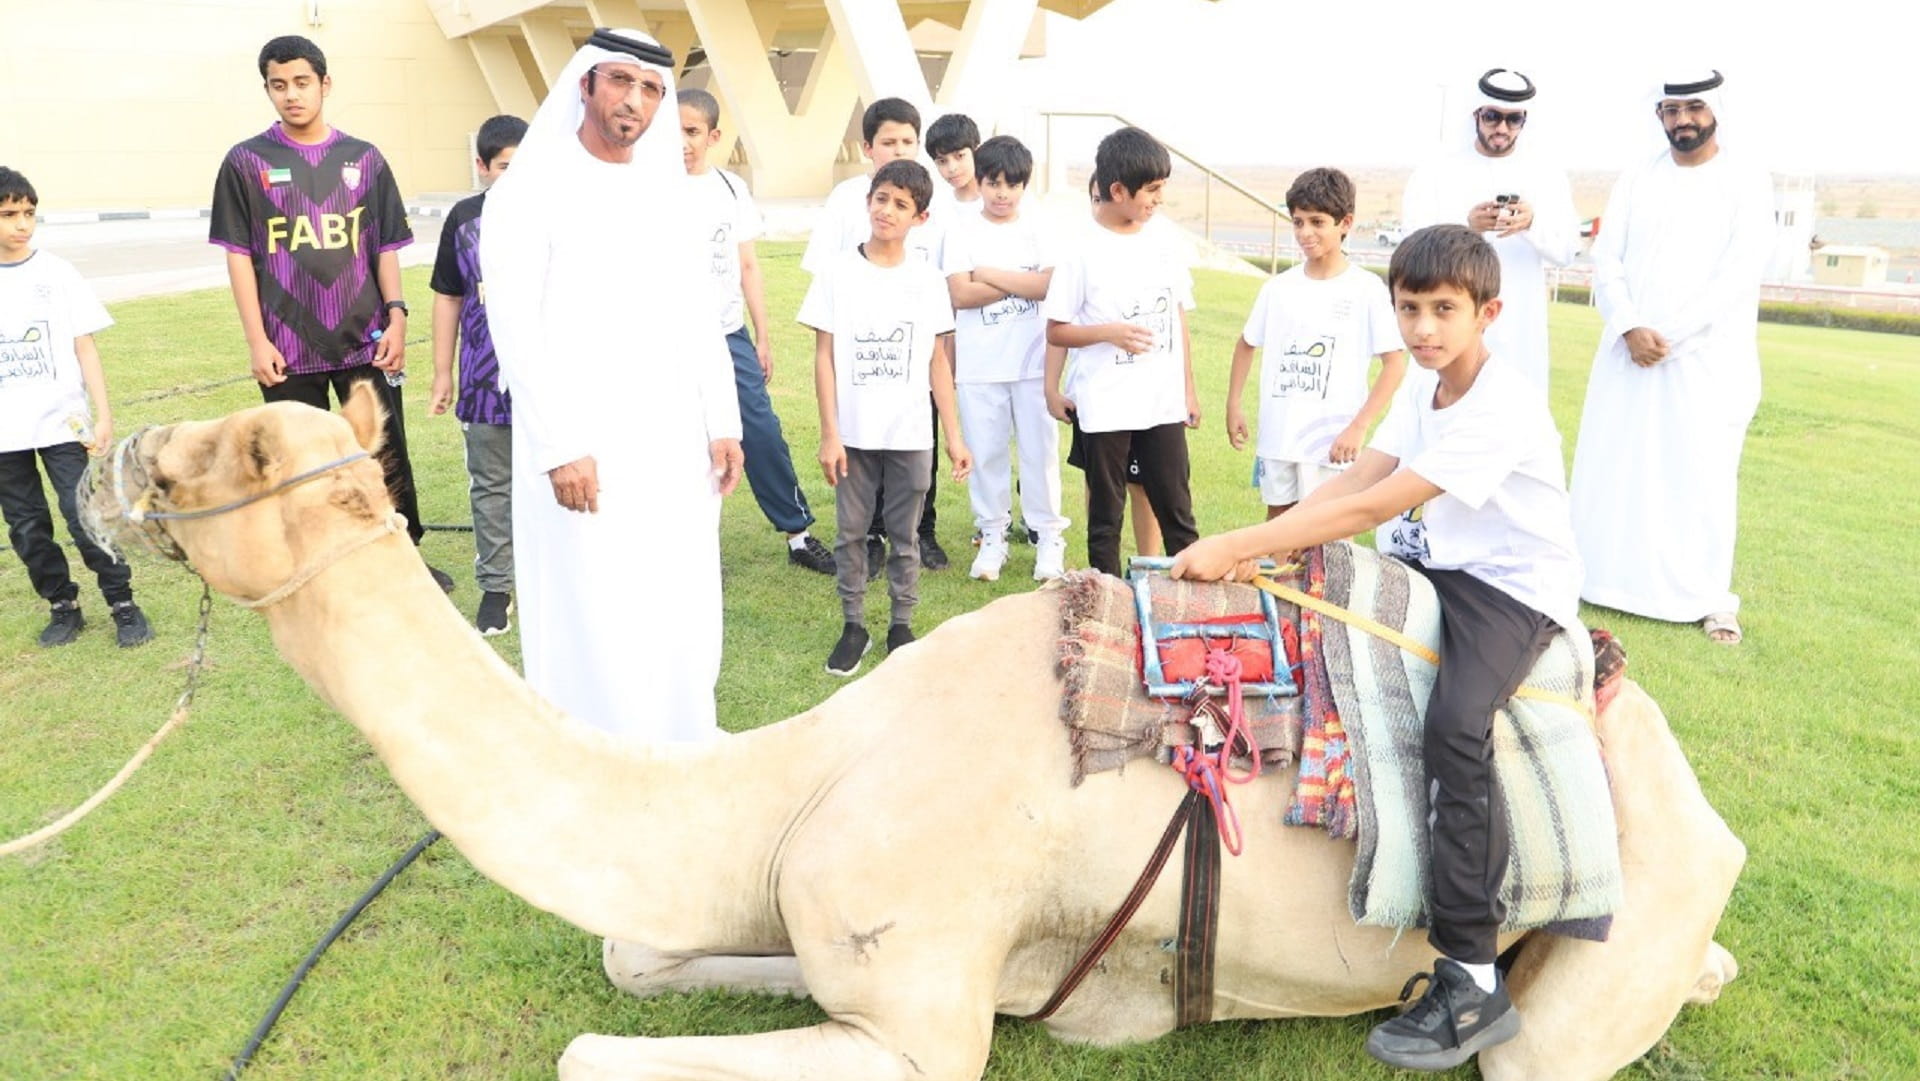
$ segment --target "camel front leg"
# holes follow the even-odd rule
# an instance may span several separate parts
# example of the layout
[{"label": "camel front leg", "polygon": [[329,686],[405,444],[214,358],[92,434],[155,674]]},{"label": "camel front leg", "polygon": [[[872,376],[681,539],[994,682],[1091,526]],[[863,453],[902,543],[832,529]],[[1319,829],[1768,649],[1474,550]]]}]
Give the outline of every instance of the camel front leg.
[{"label": "camel front leg", "polygon": [[1631,683],[1599,718],[1601,739],[1612,782],[1625,880],[1625,899],[1604,944],[1537,934],[1527,939],[1509,976],[1510,992],[1524,1019],[1521,1036],[1478,1056],[1486,1081],[1601,1081],[1630,1064],[1661,1038],[1684,1003],[1711,1000],[1738,967],[1712,937],[1745,858],[1745,848],[1708,804],[1656,705]]},{"label": "camel front leg", "polygon": [[796,1081],[902,1081],[914,1075],[912,1067],[887,1051],[867,1033],[850,1024],[832,1021],[814,1027],[745,1036],[711,1037],[632,1038],[589,1034],[574,1038],[559,1061],[559,1081]]},{"label": "camel front leg", "polygon": [[978,1081],[986,1061],[991,1035],[991,1011],[982,1018],[956,1017],[950,1005],[942,1010],[920,1011],[913,1017],[834,1019],[812,1027],[752,1035],[716,1037],[633,1038],[589,1034],[574,1038],[559,1062],[559,1081]]},{"label": "camel front leg", "polygon": [[612,984],[643,999],[667,992],[691,992],[711,989],[803,997],[808,994],[797,958],[791,955],[742,955],[669,953],[638,943],[607,938],[603,944],[603,966]]}]

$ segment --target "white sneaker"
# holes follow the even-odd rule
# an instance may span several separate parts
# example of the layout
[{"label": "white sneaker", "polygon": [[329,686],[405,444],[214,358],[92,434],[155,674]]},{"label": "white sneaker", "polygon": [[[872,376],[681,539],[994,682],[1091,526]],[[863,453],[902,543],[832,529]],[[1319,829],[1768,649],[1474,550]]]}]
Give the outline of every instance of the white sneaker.
[{"label": "white sneaker", "polygon": [[971,565],[969,573],[971,578],[987,581],[997,581],[1008,555],[1006,538],[1003,534],[995,536],[983,536],[977,554]]},{"label": "white sneaker", "polygon": [[1057,534],[1049,535],[1043,534],[1037,542],[1035,564],[1032,578],[1037,581],[1047,581],[1058,578],[1063,575],[1066,544],[1064,537]]}]

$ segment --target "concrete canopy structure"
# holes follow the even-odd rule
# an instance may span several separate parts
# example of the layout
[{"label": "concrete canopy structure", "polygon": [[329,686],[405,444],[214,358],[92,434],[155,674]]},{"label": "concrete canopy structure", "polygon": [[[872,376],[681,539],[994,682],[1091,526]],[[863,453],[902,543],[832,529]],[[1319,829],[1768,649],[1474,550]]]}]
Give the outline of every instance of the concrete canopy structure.
[{"label": "concrete canopy structure", "polygon": [[[968,112],[988,131],[1002,107],[996,88],[1015,59],[1043,54],[1045,11],[1084,18],[1109,0],[955,0],[951,3],[880,0],[428,0],[428,7],[448,37],[468,46],[500,110],[529,116],[569,56],[595,26],[645,27],[679,58],[685,85],[708,87],[723,104],[721,159],[742,162],[762,198],[818,197],[836,180],[837,166],[858,167],[846,152],[862,103],[892,95],[915,101],[927,117],[953,110]],[[736,138],[744,153],[733,156]]]}]

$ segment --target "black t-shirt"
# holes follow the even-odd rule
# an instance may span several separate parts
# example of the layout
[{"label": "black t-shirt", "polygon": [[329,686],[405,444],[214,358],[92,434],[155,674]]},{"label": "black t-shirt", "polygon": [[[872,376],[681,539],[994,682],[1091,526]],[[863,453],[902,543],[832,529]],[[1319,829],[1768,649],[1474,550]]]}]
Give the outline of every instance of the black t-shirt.
[{"label": "black t-shirt", "polygon": [[373,145],[334,130],[324,142],[308,146],[290,141],[278,125],[231,148],[220,168],[212,200],[210,242],[250,257],[258,285],[265,332],[285,359],[289,373],[304,374],[364,366],[372,361],[376,330],[384,330],[386,319],[375,271],[378,254],[410,244],[412,237],[398,187],[384,158]]},{"label": "black t-shirt", "polygon": [[455,408],[456,418],[464,422],[503,425],[512,423],[510,401],[500,384],[499,368],[486,316],[484,289],[479,260],[479,240],[485,192],[455,203],[442,226],[438,251],[429,286],[437,294],[460,298],[458,396]]}]

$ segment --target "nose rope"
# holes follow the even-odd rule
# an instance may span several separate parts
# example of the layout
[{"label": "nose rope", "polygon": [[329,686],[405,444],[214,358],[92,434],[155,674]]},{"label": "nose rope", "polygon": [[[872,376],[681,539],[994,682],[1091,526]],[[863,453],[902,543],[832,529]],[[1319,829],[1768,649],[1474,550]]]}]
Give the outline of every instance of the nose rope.
[{"label": "nose rope", "polygon": [[[139,442],[153,427],[142,427],[117,443],[106,462],[111,472],[112,496],[122,518],[152,551],[172,561],[186,561],[186,554],[156,522],[201,520],[227,513],[266,499],[371,456],[363,450],[296,474],[265,490],[212,507],[192,510],[156,509],[161,496],[148,471],[136,456]],[[88,465],[82,481],[88,495],[81,514],[95,541],[118,552],[115,532],[100,516],[93,497],[100,483],[97,461]],[[137,497],[129,498],[129,489],[138,491]]]},{"label": "nose rope", "polygon": [[[186,554],[159,523],[208,519],[254,504],[371,457],[366,451],[356,452],[296,474],[264,490],[215,506],[193,510],[155,509],[154,504],[161,496],[144,464],[138,459],[137,446],[150,427],[136,431],[116,444],[110,459],[113,495],[123,519],[148,546],[163,557],[186,562]],[[258,610],[280,602],[344,557],[382,538],[406,531],[407,519],[395,510],[376,526],[349,539],[294,572],[283,584],[256,600],[233,599],[241,607]],[[94,464],[89,465],[84,482],[88,489],[86,527],[102,544],[112,544],[106,522],[99,520],[94,498],[98,480]],[[129,499],[130,487],[139,491],[138,497]]]}]

